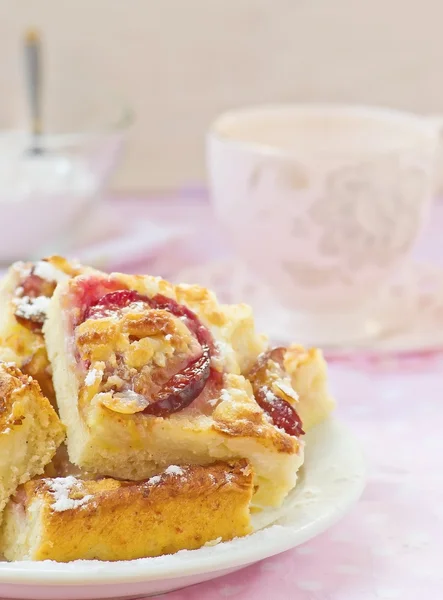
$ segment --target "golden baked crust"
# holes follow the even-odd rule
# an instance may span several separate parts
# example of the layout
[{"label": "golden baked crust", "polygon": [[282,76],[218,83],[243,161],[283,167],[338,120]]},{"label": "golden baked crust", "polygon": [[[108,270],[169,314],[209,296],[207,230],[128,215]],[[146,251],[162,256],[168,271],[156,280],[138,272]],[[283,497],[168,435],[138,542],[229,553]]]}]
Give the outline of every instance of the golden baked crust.
[{"label": "golden baked crust", "polygon": [[17,262],[12,265],[0,284],[0,359],[16,363],[25,374],[29,374],[38,381],[44,395],[55,405],[55,395],[52,382],[52,372],[47,355],[41,326],[44,315],[45,305],[45,299],[51,297],[57,283],[63,279],[77,275],[85,269],[76,263],[70,263],[64,258],[57,256],[53,256],[34,263]]},{"label": "golden baked crust", "polygon": [[[113,477],[137,480],[146,478],[171,464],[210,464],[215,460],[248,459],[254,469],[256,490],[253,502],[261,506],[278,506],[296,482],[296,473],[303,461],[303,441],[276,426],[256,401],[251,384],[245,376],[266,346],[266,339],[255,332],[251,309],[245,305],[221,306],[212,292],[196,286],[174,285],[156,277],[113,274],[108,276],[95,273],[77,277],[58,285],[50,305],[44,329],[47,347],[54,373],[54,381],[61,418],[67,427],[69,456],[72,462],[87,470]],[[159,296],[192,310],[212,339],[211,374],[199,396],[182,410],[165,415],[147,413],[150,401],[170,378],[202,352],[202,345],[192,328],[198,327],[174,308],[166,310],[164,300],[153,307],[135,296],[129,303],[115,310],[100,304],[101,298],[123,290],[136,293],[151,301]]]},{"label": "golden baked crust", "polygon": [[249,509],[253,480],[252,471],[245,460],[230,463],[216,463],[206,467],[196,466],[170,467],[163,473],[144,482],[119,481],[111,479],[84,481],[73,478],[45,479],[28,482],[6,508],[2,532],[2,543],[6,558],[10,560],[41,560],[48,559],[64,562],[77,559],[124,560],[174,553],[183,549],[195,549],[215,540],[223,541],[248,534],[251,530]]},{"label": "golden baked crust", "polygon": [[15,492],[18,485],[43,472],[45,465],[49,463],[64,438],[64,429],[58,417],[49,402],[42,394],[38,383],[29,376],[22,373],[18,368],[11,364],[0,362],[0,452],[2,459],[0,463],[0,511],[3,509],[10,495]]}]

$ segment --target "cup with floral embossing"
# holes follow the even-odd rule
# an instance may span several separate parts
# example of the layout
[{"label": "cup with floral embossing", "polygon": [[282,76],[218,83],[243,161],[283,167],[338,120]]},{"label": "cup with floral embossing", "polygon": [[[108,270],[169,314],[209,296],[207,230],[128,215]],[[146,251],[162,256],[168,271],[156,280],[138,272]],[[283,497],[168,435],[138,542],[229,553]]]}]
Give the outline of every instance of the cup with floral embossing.
[{"label": "cup with floral embossing", "polygon": [[385,324],[373,317],[378,297],[394,273],[408,258],[420,233],[431,203],[439,145],[440,127],[433,121],[421,116],[384,108],[340,105],[285,105],[246,108],[225,113],[216,119],[208,134],[207,154],[212,200],[216,215],[236,253],[273,291],[280,302],[292,312],[295,331],[306,341],[333,345],[378,335]]}]

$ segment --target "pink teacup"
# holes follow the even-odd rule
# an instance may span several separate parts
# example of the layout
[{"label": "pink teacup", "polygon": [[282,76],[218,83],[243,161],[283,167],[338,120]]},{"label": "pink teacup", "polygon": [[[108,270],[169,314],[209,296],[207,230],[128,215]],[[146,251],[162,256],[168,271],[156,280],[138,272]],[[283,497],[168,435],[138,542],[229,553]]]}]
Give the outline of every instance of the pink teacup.
[{"label": "pink teacup", "polygon": [[370,319],[378,290],[408,258],[426,219],[432,196],[440,130],[436,123],[424,117],[388,109],[359,106],[327,105],[289,105],[246,108],[226,113],[215,120],[208,134],[208,163],[212,198],[216,214],[236,252],[274,291],[283,304],[294,312],[298,329],[304,337],[334,344],[378,334],[382,325]]}]

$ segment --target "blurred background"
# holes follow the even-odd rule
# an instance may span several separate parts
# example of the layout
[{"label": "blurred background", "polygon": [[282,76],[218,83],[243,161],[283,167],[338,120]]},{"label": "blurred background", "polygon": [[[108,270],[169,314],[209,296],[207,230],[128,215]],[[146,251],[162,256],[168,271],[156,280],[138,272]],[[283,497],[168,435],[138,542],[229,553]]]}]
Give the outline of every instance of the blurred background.
[{"label": "blurred background", "polygon": [[112,191],[142,193],[148,190],[166,190],[204,181],[204,136],[207,126],[217,113],[233,106],[270,101],[343,101],[381,104],[431,113],[443,113],[443,83],[441,75],[443,4],[438,0],[361,0],[161,0],[0,0],[0,126],[4,128],[25,128],[28,118],[23,77],[22,39],[25,29],[31,26],[41,31],[44,47],[44,112],[47,129],[59,129],[59,123],[73,130],[100,114],[104,116],[114,105],[127,103],[136,114],[124,159],[112,179]]}]

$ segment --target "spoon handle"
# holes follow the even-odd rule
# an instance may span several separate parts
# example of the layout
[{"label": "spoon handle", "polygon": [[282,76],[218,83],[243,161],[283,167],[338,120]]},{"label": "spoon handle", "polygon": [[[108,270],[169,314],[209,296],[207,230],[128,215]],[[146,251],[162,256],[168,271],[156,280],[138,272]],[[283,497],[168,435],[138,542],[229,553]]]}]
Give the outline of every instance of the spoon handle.
[{"label": "spoon handle", "polygon": [[41,101],[42,75],[41,52],[41,43],[39,34],[34,30],[30,30],[26,33],[25,40],[25,71],[31,122],[31,128],[32,134],[36,137],[42,134]]}]

